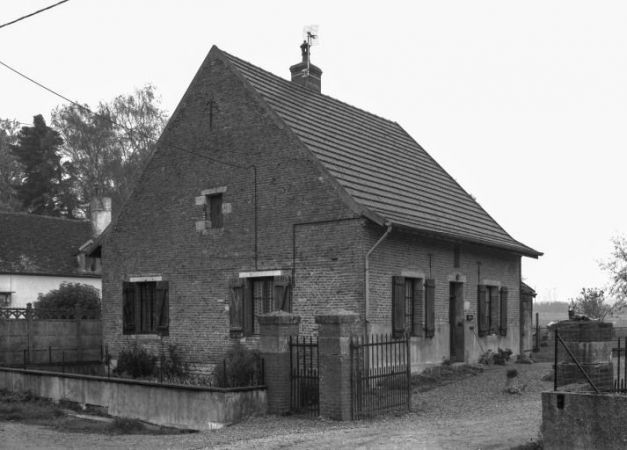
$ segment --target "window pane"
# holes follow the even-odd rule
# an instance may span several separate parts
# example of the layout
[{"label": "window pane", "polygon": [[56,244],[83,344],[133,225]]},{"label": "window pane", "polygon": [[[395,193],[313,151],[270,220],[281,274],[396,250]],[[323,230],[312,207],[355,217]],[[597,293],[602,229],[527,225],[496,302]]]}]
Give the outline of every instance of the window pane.
[{"label": "window pane", "polygon": [[222,228],[222,195],[216,195],[209,197],[211,211],[210,209],[210,217],[212,225],[212,228]]},{"label": "window pane", "polygon": [[140,332],[149,332],[154,331],[153,316],[153,311],[154,309],[156,284],[152,281],[147,283],[140,283]]},{"label": "window pane", "polygon": [[253,316],[253,334],[259,334],[259,327],[257,319],[259,315],[274,311],[273,290],[273,282],[272,278],[257,278],[252,281]]},{"label": "window pane", "polygon": [[409,278],[405,280],[405,329],[411,333],[414,333],[413,326],[414,304],[414,280]]}]

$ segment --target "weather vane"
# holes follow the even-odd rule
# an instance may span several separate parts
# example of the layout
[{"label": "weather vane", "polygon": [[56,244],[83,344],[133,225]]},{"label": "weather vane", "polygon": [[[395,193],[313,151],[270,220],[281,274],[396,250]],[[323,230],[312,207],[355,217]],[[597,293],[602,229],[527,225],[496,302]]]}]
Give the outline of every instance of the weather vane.
[{"label": "weather vane", "polygon": [[308,77],[310,70],[310,47],[320,44],[319,43],[318,25],[308,25],[303,28],[304,48],[304,53],[306,56],[307,67],[303,71],[303,76]]}]

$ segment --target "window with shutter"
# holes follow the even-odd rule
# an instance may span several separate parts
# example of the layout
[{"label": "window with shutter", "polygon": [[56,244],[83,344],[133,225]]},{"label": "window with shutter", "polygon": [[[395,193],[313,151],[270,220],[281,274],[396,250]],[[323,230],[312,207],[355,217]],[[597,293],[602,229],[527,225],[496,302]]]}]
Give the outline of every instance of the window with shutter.
[{"label": "window with shutter", "polygon": [[478,322],[479,328],[479,336],[486,336],[489,331],[489,312],[488,291],[486,285],[478,285],[478,314],[479,318]]},{"label": "window with shutter", "polygon": [[393,337],[401,337],[405,332],[405,278],[400,276],[394,276],[392,281],[393,287],[392,312],[392,319]]},{"label": "window with shutter", "polygon": [[158,333],[164,335],[169,334],[169,286],[167,281],[154,282],[150,281],[148,282],[123,282],[123,334],[154,334]]},{"label": "window with shutter", "polygon": [[500,304],[500,336],[507,336],[507,330],[508,322],[507,324],[508,316],[508,287],[501,287]]},{"label": "window with shutter", "polygon": [[433,338],[435,334],[435,279],[427,279],[425,282],[425,337],[429,338]]}]

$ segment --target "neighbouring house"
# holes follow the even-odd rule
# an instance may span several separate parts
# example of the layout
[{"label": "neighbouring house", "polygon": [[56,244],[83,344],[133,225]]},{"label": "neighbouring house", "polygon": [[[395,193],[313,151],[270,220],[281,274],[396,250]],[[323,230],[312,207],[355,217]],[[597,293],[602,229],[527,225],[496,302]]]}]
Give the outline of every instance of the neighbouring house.
[{"label": "neighbouring house", "polygon": [[398,124],[321,94],[321,70],[310,62],[308,45],[302,44],[302,60],[291,68],[291,82],[213,47],[199,69],[160,138],[156,150],[117,219],[112,224],[103,245],[103,335],[114,359],[119,352],[136,343],[155,353],[174,343],[189,363],[208,367],[216,363],[236,341],[254,348],[258,342],[258,316],[279,309],[301,315],[300,335],[316,335],[315,315],[340,308],[359,314],[362,334],[410,334],[413,369],[445,360],[476,362],[485,349],[510,348],[515,354],[525,350],[521,318],[521,257],[537,258],[541,253],[515,240]]},{"label": "neighbouring house", "polygon": [[40,293],[44,294],[59,287],[62,282],[88,284],[101,290],[101,263],[99,257],[88,254],[96,239],[109,223],[111,216],[111,203],[109,198],[93,199],[91,206],[91,220],[74,220],[24,213],[0,213],[0,307],[23,308],[36,301]]},{"label": "neighbouring house", "polygon": [[536,291],[525,283],[521,281],[520,295],[521,297],[520,308],[521,306],[520,315],[520,319],[521,341],[520,346],[521,352],[527,352],[527,356],[534,349],[533,334],[534,334],[533,327],[533,300],[537,295]]}]

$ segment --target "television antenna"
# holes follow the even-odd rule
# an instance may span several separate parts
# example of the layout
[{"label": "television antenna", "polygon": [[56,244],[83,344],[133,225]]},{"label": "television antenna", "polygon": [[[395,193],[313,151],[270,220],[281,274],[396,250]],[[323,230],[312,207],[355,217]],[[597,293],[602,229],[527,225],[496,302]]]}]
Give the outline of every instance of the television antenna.
[{"label": "television antenna", "polygon": [[311,47],[319,44],[319,40],[318,25],[308,25],[303,28],[303,37],[304,41],[307,66],[303,71],[303,76],[308,78],[310,71],[310,51]]}]

